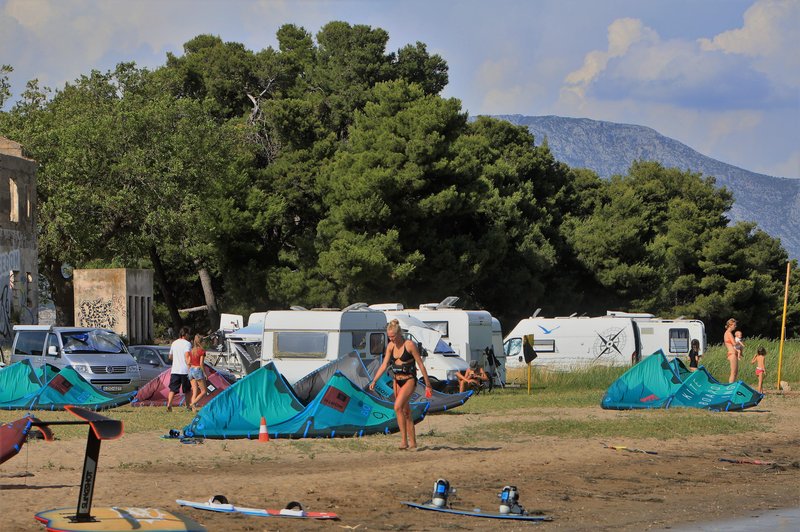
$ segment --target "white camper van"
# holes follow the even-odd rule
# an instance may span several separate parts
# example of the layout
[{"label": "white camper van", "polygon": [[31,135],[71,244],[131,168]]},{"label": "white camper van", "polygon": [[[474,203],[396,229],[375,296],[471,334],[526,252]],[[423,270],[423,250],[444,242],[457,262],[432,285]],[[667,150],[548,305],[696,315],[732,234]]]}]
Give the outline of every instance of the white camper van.
[{"label": "white camper van", "polygon": [[482,364],[487,373],[494,375],[494,384],[503,385],[506,379],[503,350],[498,351],[493,345],[493,318],[489,312],[481,310],[464,310],[453,306],[459,298],[452,296],[439,303],[422,304],[419,309],[406,309],[399,303],[372,305],[371,308],[383,310],[391,317],[407,315],[418,319],[439,332],[443,340],[468,363],[475,360]]},{"label": "white camper van", "polygon": [[367,362],[384,354],[386,346],[386,317],[383,312],[373,310],[363,305],[354,305],[342,310],[292,310],[270,311],[265,315],[261,348],[261,365],[274,361],[277,368],[291,385],[316,369],[348,353],[355,351]]},{"label": "white camper van", "polygon": [[652,315],[617,313],[609,313],[605,316],[593,317],[575,316],[547,318],[535,314],[530,318],[523,319],[506,337],[504,347],[507,367],[525,367],[522,351],[522,338],[526,335],[534,335],[534,349],[538,355],[532,364],[557,369],[568,369],[595,364],[602,365],[624,365],[631,364],[661,349],[668,356],[687,355],[692,338],[700,340],[701,352],[705,350],[706,341],[703,323],[697,320],[668,320],[656,318]]},{"label": "white camper van", "polygon": [[560,369],[569,369],[593,364],[608,365],[625,365],[636,359],[639,353],[637,339],[632,320],[623,320],[612,317],[563,317],[547,318],[535,316],[521,320],[506,337],[504,344],[507,367],[525,367],[522,349],[522,340],[524,335],[534,335],[534,349],[538,356],[532,363],[538,366],[545,366]]},{"label": "white camper van", "polygon": [[647,356],[659,350],[663,350],[664,354],[669,357],[682,356],[688,355],[691,340],[696,339],[700,342],[700,355],[704,354],[707,344],[704,322],[697,320],[680,318],[676,319],[666,319],[656,317],[652,314],[642,313],[631,313],[616,311],[607,311],[606,315],[622,319],[631,319],[638,330],[640,346],[640,352],[643,357]]}]

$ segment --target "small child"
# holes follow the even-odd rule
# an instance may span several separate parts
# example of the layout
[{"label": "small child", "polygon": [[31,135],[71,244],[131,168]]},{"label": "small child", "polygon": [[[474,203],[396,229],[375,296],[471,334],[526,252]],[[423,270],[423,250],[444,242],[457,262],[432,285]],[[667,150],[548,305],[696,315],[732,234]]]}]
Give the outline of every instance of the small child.
[{"label": "small child", "polygon": [[763,346],[759,346],[756,353],[751,360],[751,364],[756,364],[756,368],[755,372],[758,379],[758,392],[763,394],[763,380],[766,373],[765,364],[766,350]]},{"label": "small child", "polygon": [[745,345],[742,340],[742,332],[738,329],[735,333],[734,343],[734,347],[736,351],[737,357],[740,361],[743,357],[743,352]]},{"label": "small child", "polygon": [[699,340],[693,339],[690,346],[690,350],[688,354],[689,360],[689,371],[696,371],[698,367],[699,361],[702,355],[700,355],[699,351],[700,347]]}]

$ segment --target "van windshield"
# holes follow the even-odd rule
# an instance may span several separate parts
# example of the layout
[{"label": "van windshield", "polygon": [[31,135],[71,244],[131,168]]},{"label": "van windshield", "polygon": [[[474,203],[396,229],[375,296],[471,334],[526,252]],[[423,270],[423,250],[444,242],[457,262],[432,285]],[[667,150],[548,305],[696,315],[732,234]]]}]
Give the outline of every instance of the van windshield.
[{"label": "van windshield", "polygon": [[126,352],[124,344],[118,335],[109,331],[95,330],[89,331],[61,332],[64,353],[76,353],[89,354],[94,353],[113,354]]}]

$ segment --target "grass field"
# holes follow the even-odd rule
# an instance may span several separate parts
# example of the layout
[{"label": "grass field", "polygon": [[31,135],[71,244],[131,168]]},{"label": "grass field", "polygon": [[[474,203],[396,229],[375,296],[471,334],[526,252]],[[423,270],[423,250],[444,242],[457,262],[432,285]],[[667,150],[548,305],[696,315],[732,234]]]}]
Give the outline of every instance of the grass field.
[{"label": "grass field", "polygon": [[[599,404],[604,390],[557,390],[534,386],[529,396],[525,388],[513,388],[499,389],[471,398],[465,405],[447,413],[433,415],[464,416],[465,422],[446,432],[425,431],[425,425],[421,426],[420,434],[430,445],[437,442],[466,445],[480,440],[507,441],[534,436],[559,436],[572,438],[609,437],[645,438],[654,437],[662,440],[707,435],[752,432],[769,432],[773,430],[771,416],[746,416],[734,413],[727,414],[691,409],[654,410],[618,412],[610,418],[602,416]],[[163,408],[153,407],[138,408],[121,407],[103,413],[109,417],[123,420],[125,433],[153,432],[154,437],[167,433],[171,428],[180,429],[191,421],[192,414],[186,411],[167,413]],[[56,436],[60,439],[84,438],[88,429],[84,426],[55,427]],[[346,438],[330,442],[329,448],[339,450],[361,451],[365,446]],[[67,412],[33,412],[37,417],[47,420],[74,420]],[[24,411],[0,411],[0,422],[7,422],[23,417]],[[311,445],[311,441],[297,440],[295,446]],[[474,416],[482,416],[482,423],[474,423]],[[587,409],[597,408],[597,416]],[[777,396],[772,400],[783,400]]]},{"label": "grass field", "polygon": [[[597,367],[573,372],[553,372],[534,368],[530,395],[527,389],[526,370],[510,370],[508,377],[511,386],[471,398],[465,405],[443,415],[453,416],[470,415],[490,415],[479,427],[470,422],[464,431],[422,434],[428,437],[463,444],[480,439],[503,441],[521,436],[542,435],[582,438],[591,436],[680,438],[692,436],[772,430],[770,416],[749,417],[689,409],[683,410],[621,412],[612,419],[601,419],[591,413],[573,418],[551,413],[542,416],[542,409],[583,409],[595,407],[600,412],[600,402],[606,389],[626,368]],[[136,408],[125,406],[106,412],[109,417],[123,420],[126,433],[151,432],[164,435],[171,429],[180,429],[189,423],[194,415],[180,408],[171,413],[157,407]],[[782,380],[788,381],[795,390],[800,388],[800,339],[787,342],[784,350]],[[768,350],[766,392],[776,391],[776,369],[778,354],[778,341],[749,338],[746,352],[752,353],[761,344]],[[729,369],[722,346],[717,345],[709,348],[702,362],[717,379],[726,382]],[[57,434],[60,439],[84,438],[87,428],[78,426],[58,427]],[[739,377],[753,386],[756,382],[754,369],[747,356]],[[34,412],[38,417],[48,420],[73,420],[67,412]],[[25,415],[20,411],[0,411],[0,422],[12,421]],[[492,421],[491,415],[511,414],[523,421]],[[359,445],[337,443],[332,448],[359,450]],[[792,400],[776,396],[771,400]]]}]

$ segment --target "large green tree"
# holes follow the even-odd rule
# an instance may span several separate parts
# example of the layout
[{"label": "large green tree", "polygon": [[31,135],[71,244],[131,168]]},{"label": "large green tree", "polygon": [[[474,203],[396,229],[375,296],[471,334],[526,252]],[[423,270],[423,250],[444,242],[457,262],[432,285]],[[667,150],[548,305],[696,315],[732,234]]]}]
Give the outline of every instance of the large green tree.
[{"label": "large green tree", "polygon": [[[178,325],[177,302],[170,299],[173,290],[164,260],[178,265],[188,261],[197,275],[216,265],[214,240],[226,238],[217,228],[220,211],[233,199],[226,192],[231,181],[230,154],[234,152],[231,132],[217,123],[202,101],[189,98],[175,99],[155,84],[150,73],[122,63],[116,70],[105,73],[93,72],[60,89],[49,102],[34,90],[13,109],[4,123],[13,136],[23,142],[40,165],[38,179],[40,263],[56,293],[64,282],[58,273],[63,262],[78,266],[98,260],[121,266],[135,266],[143,260],[150,260],[158,276],[163,296],[171,307],[173,322]],[[65,296],[57,299],[68,323],[71,306]],[[215,209],[207,209],[215,199]]]},{"label": "large green tree", "polygon": [[669,316],[686,315],[703,319],[712,330],[719,329],[728,317],[735,316],[754,333],[765,334],[780,312],[783,272],[788,257],[779,242],[747,223],[730,224],[726,214],[733,202],[729,191],[714,187],[714,179],[649,162],[638,162],[633,164],[627,176],[615,176],[600,189],[598,203],[591,215],[569,220],[569,232],[577,257],[607,294],[592,311],[599,311],[610,303],[627,309]]}]

